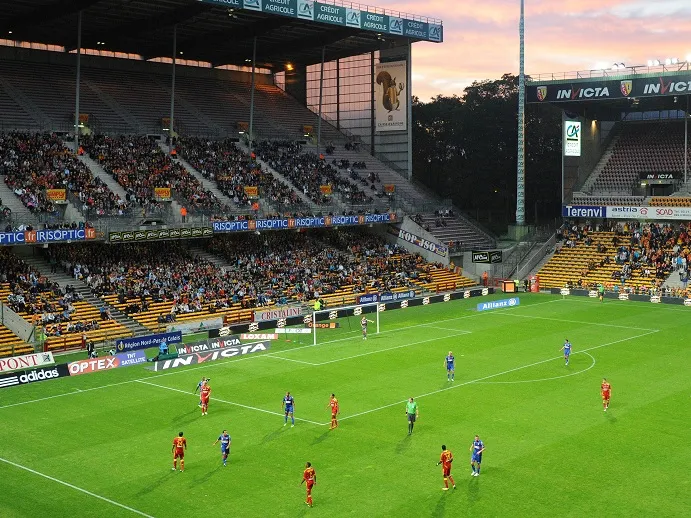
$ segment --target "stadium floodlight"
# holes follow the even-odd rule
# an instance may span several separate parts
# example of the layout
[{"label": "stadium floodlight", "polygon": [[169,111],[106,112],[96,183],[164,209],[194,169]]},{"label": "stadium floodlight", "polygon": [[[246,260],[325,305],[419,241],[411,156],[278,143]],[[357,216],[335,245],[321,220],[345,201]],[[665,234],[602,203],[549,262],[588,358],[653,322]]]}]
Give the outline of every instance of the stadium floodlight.
[{"label": "stadium floodlight", "polygon": [[291,63],[286,63],[285,68],[288,71],[292,71],[294,68],[293,64]]},{"label": "stadium floodlight", "polygon": [[653,60],[648,60],[648,65],[649,67],[658,66],[661,64],[660,60],[656,59],[651,59]]},{"label": "stadium floodlight", "polygon": [[665,65],[671,65],[676,64],[678,63],[678,59],[675,57],[671,58],[666,58],[665,63]]},{"label": "stadium floodlight", "polygon": [[691,63],[691,53],[687,54],[687,55],[685,59],[687,63]]}]

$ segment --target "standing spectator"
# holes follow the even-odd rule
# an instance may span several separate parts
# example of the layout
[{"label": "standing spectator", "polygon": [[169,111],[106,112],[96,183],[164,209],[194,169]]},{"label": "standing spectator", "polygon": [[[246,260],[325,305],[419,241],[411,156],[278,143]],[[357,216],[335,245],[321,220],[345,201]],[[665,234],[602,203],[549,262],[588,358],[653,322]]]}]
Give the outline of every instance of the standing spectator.
[{"label": "standing spectator", "polygon": [[180,212],[182,223],[186,223],[187,221],[187,210],[185,206],[182,206],[180,210]]}]

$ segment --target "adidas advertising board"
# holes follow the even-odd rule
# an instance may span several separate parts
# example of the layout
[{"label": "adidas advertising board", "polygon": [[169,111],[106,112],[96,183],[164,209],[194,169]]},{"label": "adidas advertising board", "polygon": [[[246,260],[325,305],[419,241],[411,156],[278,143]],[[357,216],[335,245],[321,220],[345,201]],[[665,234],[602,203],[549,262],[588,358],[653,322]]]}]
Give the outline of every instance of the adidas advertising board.
[{"label": "adidas advertising board", "polygon": [[20,385],[28,384],[55,379],[62,377],[69,376],[69,371],[66,364],[60,364],[51,367],[20,371],[5,375],[0,377],[0,389]]}]

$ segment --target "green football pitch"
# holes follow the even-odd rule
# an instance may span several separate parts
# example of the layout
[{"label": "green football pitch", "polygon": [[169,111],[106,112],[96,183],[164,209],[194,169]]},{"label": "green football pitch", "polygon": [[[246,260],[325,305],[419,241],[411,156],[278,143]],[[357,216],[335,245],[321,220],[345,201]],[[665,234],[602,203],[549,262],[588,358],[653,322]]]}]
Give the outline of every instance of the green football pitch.
[{"label": "green football pitch", "polygon": [[[0,390],[0,517],[130,517],[284,517],[567,516],[688,516],[691,456],[691,378],[688,366],[690,307],[521,294],[520,306],[477,313],[475,304],[501,296],[470,299],[380,313],[382,331],[363,342],[357,320],[341,319],[339,329],[320,331],[316,348],[305,335],[301,341],[275,340],[268,352],[157,373],[138,366]],[[445,492],[438,461],[443,443],[454,453],[453,474],[457,489]],[[210,377],[213,392],[208,415],[201,417],[193,391],[201,376]],[[172,471],[171,443],[180,430],[188,439],[185,472]],[[486,443],[481,476],[470,477],[469,448],[475,433]],[[300,483],[306,460],[314,465],[318,477],[312,509],[305,507],[305,488]],[[285,427],[280,401],[287,390],[295,396],[297,425]],[[409,437],[403,402],[413,395],[419,403],[420,417]],[[219,446],[212,445],[224,428],[232,436],[232,451],[227,468],[222,466]],[[341,406],[340,427],[330,432],[327,406],[330,393],[336,393]],[[604,413],[599,389],[603,376],[612,383],[612,406]],[[443,358],[452,349],[457,361],[455,382],[448,382]],[[560,348],[567,337],[574,344],[570,364],[565,366]]]}]

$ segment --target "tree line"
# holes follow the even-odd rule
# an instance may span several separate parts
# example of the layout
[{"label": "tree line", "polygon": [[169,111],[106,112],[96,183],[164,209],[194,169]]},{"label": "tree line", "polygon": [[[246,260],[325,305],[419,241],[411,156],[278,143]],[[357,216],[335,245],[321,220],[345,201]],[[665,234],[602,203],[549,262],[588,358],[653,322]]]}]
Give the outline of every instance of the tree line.
[{"label": "tree line", "polygon": [[[464,90],[461,96],[437,96],[427,103],[413,97],[413,151],[414,179],[427,186],[445,198],[451,198],[455,205],[493,230],[500,233],[515,222],[516,194],[518,95],[518,76],[506,74],[500,79],[475,82]],[[526,105],[525,117],[526,139],[525,163],[526,219],[528,224],[549,223],[561,214],[561,117],[560,110],[548,104]]]}]

